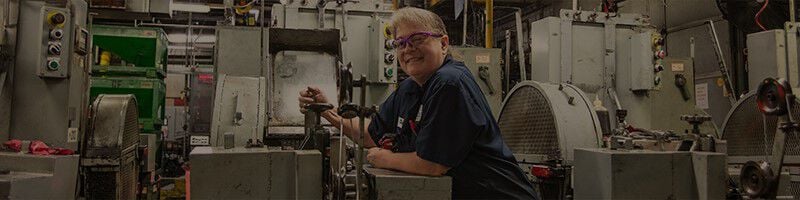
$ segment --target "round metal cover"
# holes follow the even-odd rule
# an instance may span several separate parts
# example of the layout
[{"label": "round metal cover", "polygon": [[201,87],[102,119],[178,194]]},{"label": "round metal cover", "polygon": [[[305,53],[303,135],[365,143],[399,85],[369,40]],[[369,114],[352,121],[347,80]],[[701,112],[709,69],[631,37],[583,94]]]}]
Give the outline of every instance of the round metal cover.
[{"label": "round metal cover", "polygon": [[567,84],[559,84],[541,83],[533,81],[526,81],[516,85],[506,98],[503,104],[498,121],[499,127],[504,140],[514,154],[542,155],[552,159],[562,159],[569,163],[573,158],[573,149],[578,148],[596,148],[600,147],[601,130],[598,118],[585,94],[575,86]]},{"label": "round metal cover", "polygon": [[[722,126],[722,139],[727,141],[727,150],[728,156],[760,156],[771,155],[774,135],[777,127],[777,117],[773,116],[764,116],[759,110],[757,106],[755,93],[750,92],[737,102],[732,108],[728,114]],[[794,156],[800,155],[800,138],[791,135],[787,135],[787,144],[785,149],[786,153],[785,155]],[[800,103],[795,103],[792,107],[792,111],[800,111]],[[794,119],[800,119],[800,112],[793,112]]]},{"label": "round metal cover", "polygon": [[86,157],[119,158],[128,153],[127,151],[134,151],[139,139],[138,107],[134,95],[113,95],[101,94],[95,100],[92,107],[92,117],[90,120],[91,126],[86,138]]}]

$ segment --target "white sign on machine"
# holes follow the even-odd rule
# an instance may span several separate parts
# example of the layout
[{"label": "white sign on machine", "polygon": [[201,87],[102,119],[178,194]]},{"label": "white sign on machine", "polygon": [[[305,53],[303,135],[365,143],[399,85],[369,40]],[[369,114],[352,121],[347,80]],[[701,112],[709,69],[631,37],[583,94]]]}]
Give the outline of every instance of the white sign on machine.
[{"label": "white sign on machine", "polygon": [[707,83],[704,83],[700,84],[696,84],[695,87],[695,93],[696,107],[700,109],[709,109],[708,94],[708,85]]}]

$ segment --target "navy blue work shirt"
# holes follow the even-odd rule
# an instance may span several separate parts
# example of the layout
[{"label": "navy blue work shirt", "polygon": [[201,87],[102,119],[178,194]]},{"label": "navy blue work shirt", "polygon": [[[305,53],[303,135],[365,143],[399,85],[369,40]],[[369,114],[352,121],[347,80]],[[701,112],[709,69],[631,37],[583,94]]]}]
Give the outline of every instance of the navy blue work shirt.
[{"label": "navy blue work shirt", "polygon": [[409,78],[403,81],[381,106],[379,113],[373,117],[368,130],[377,145],[384,136],[390,135],[396,136],[394,140],[395,152],[416,152],[420,158],[452,168],[445,174],[452,177],[452,198],[457,199],[539,199],[533,190],[532,185],[518,165],[512,153],[501,137],[499,127],[481,90],[472,75],[463,63],[455,61],[448,57],[441,66],[422,87]]}]

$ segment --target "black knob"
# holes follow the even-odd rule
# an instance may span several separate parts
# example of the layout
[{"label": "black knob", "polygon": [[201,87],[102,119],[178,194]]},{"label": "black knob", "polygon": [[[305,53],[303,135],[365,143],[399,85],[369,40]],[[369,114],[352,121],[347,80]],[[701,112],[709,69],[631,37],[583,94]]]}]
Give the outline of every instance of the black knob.
[{"label": "black knob", "polygon": [[49,44],[48,50],[51,55],[61,55],[62,51],[62,48],[60,44],[51,44],[50,46]]},{"label": "black knob", "polygon": [[66,19],[65,15],[62,13],[55,13],[49,19],[52,25],[60,25],[64,23]]}]

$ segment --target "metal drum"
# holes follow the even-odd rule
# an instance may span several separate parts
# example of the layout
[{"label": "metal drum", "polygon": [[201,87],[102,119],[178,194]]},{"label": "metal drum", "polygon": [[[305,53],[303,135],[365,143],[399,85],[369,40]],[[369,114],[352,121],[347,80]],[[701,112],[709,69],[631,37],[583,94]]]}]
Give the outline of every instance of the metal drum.
[{"label": "metal drum", "polygon": [[[543,83],[532,81],[523,81],[514,87],[504,101],[498,121],[499,127],[504,140],[514,154],[540,158],[542,162],[546,160],[561,159],[568,164],[573,162],[573,152],[575,148],[600,148],[602,134],[600,122],[589,99],[578,87],[568,84],[559,84]],[[528,160],[526,162],[538,162]]]},{"label": "metal drum", "polygon": [[[729,157],[729,163],[736,163],[741,164],[749,160],[763,160],[765,155],[771,155],[773,140],[776,131],[777,123],[777,117],[773,116],[765,116],[757,109],[755,93],[752,92],[747,94],[734,105],[727,115],[721,128],[722,132],[722,139],[727,141],[727,153]],[[786,157],[783,164],[800,164],[800,145],[800,138],[787,134]],[[794,119],[800,119],[800,112],[793,112]],[[797,111],[800,107],[800,103],[793,105],[792,110]]]},{"label": "metal drum", "polygon": [[137,194],[138,159],[137,152],[139,137],[138,108],[134,95],[112,95],[100,94],[94,102],[92,108],[91,128],[86,135],[83,154],[81,160],[81,167],[83,168],[84,192],[88,199],[135,199]]}]

